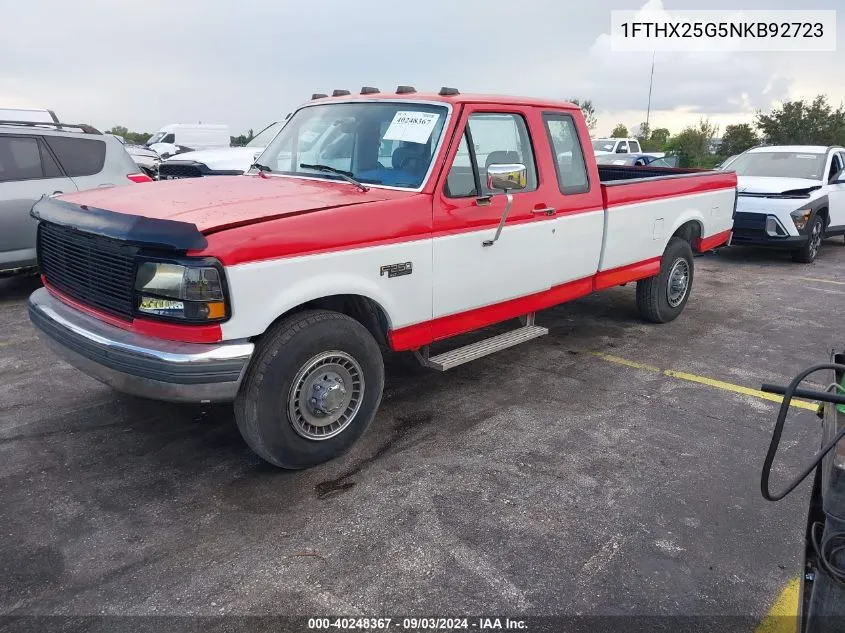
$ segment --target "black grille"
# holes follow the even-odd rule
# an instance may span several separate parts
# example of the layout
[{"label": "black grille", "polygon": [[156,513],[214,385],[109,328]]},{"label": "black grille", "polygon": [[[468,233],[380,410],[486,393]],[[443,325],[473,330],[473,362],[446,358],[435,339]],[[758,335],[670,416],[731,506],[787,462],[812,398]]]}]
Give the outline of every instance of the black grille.
[{"label": "black grille", "polygon": [[38,254],[40,269],[48,283],[60,291],[88,306],[99,309],[130,320],[133,312],[133,292],[135,277],[135,248],[114,240],[89,234],[51,223],[41,222],[38,229]]},{"label": "black grille", "polygon": [[734,217],[733,234],[732,241],[744,238],[761,237],[765,235],[766,215],[755,213],[737,212]]},{"label": "black grille", "polygon": [[203,173],[198,165],[182,164],[175,164],[159,163],[159,179],[182,178],[189,178],[202,177]]}]

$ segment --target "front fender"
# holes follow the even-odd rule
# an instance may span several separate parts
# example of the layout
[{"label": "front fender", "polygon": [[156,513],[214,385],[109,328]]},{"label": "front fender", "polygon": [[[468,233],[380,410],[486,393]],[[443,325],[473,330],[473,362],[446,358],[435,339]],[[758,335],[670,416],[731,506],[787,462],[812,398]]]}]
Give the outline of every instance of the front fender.
[{"label": "front fender", "polygon": [[[232,309],[231,319],[221,325],[224,339],[248,338],[262,334],[278,317],[307,302],[335,295],[360,295],[378,304],[387,318],[390,330],[430,320],[432,316],[432,254],[430,240],[423,241],[318,255],[257,262],[227,267],[226,271]],[[412,273],[392,276],[381,268],[399,262],[412,262]]]}]

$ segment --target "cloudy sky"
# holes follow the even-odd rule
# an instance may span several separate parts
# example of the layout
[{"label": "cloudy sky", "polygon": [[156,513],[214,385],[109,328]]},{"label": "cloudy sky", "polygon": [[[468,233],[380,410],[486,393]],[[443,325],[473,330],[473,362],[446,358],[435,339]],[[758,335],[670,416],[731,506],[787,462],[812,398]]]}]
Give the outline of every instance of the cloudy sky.
[{"label": "cloudy sky", "polygon": [[[342,88],[356,91],[364,84],[392,90],[398,83],[434,90],[445,84],[467,92],[488,92],[566,98],[576,96],[594,100],[600,117],[596,133],[607,134],[617,121],[632,127],[645,119],[651,53],[618,53],[609,50],[610,9],[640,10],[647,0],[428,0],[419,3],[396,0],[145,0],[129,3],[106,0],[13,0],[16,10],[0,23],[0,106],[50,107],[64,120],[90,123],[104,129],[116,124],[151,133],[166,123],[197,121],[228,124],[234,135],[279,119],[313,93]],[[676,130],[707,115],[720,125],[752,120],[754,112],[784,99],[827,94],[836,105],[845,100],[845,6],[839,6],[837,53],[656,53],[651,125]],[[809,0],[805,4],[784,0],[742,0],[743,9],[836,8],[842,0]],[[736,0],[649,0],[649,6],[669,9],[735,9]]]}]

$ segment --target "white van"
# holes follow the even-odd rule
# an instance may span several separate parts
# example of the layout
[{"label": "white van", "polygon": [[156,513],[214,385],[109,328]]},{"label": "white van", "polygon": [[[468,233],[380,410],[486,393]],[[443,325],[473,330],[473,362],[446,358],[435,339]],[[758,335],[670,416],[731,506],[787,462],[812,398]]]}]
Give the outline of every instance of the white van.
[{"label": "white van", "polygon": [[154,150],[163,158],[189,151],[207,149],[226,148],[231,146],[230,130],[227,125],[205,124],[170,124],[163,127],[147,141],[146,146]]}]

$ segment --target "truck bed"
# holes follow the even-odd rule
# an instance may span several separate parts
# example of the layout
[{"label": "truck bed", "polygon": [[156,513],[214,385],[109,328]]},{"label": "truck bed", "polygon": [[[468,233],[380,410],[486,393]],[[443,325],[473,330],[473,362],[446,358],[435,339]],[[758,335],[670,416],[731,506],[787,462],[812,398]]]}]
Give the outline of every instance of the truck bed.
[{"label": "truck bed", "polygon": [[604,204],[606,208],[680,196],[693,195],[728,188],[736,188],[736,177],[734,173],[715,170],[697,169],[685,169],[661,167],[598,165],[599,176]]},{"label": "truck bed", "polygon": [[621,184],[628,180],[657,179],[663,177],[671,177],[708,174],[713,173],[721,173],[714,170],[687,168],[655,167],[647,166],[608,165],[598,164],[598,170],[601,183],[608,185]]}]

